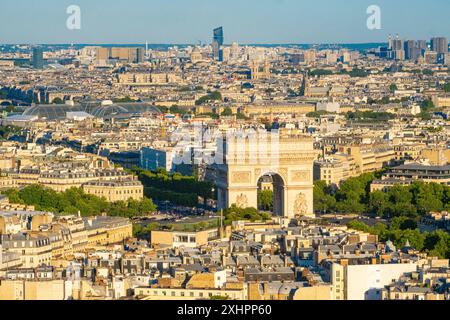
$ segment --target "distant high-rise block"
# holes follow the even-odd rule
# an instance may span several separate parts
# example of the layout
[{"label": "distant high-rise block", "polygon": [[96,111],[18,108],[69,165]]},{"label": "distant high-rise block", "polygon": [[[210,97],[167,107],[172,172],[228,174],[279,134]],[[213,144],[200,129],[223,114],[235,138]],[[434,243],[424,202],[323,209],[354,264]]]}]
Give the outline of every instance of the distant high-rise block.
[{"label": "distant high-rise block", "polygon": [[96,47],[96,58],[98,62],[103,61],[101,62],[105,62],[109,59],[110,55],[110,51],[109,48],[98,47],[97,49]]},{"label": "distant high-rise block", "polygon": [[379,50],[379,56],[382,58],[388,58],[389,48],[387,47],[380,47]]},{"label": "distant high-rise block", "polygon": [[33,48],[32,64],[33,68],[38,69],[43,69],[44,65],[43,50],[42,48]]},{"label": "distant high-rise block", "polygon": [[125,61],[129,63],[140,63],[144,62],[145,58],[145,48],[135,47],[131,48],[121,47],[113,47],[109,48],[97,48],[97,62],[106,61],[110,59],[121,60]]},{"label": "distant high-rise block", "polygon": [[404,48],[403,41],[398,39],[394,39],[393,41],[392,39],[392,50],[394,51],[403,50]]},{"label": "distant high-rise block", "polygon": [[417,47],[422,50],[424,50],[428,49],[427,41],[425,40],[418,40],[417,43]]},{"label": "distant high-rise block", "polygon": [[417,43],[417,47],[419,50],[419,55],[423,57],[425,53],[428,49],[428,45],[426,40],[418,40]]},{"label": "distant high-rise block", "polygon": [[130,48],[129,61],[129,62],[134,63],[140,63],[144,62],[145,57],[144,53],[145,49],[143,48],[137,47],[139,48]]},{"label": "distant high-rise block", "polygon": [[418,57],[413,57],[414,53],[414,49],[416,48],[416,42],[413,40],[406,40],[404,44],[405,55],[405,59],[410,60],[412,60]]},{"label": "distant high-rise block", "polygon": [[431,39],[431,50],[436,52],[439,54],[444,54],[449,52],[448,47],[448,39],[444,37],[437,37]]},{"label": "distant high-rise block", "polygon": [[219,61],[223,61],[223,54],[222,47],[224,42],[224,38],[223,27],[220,27],[213,30],[213,49],[214,59]]}]

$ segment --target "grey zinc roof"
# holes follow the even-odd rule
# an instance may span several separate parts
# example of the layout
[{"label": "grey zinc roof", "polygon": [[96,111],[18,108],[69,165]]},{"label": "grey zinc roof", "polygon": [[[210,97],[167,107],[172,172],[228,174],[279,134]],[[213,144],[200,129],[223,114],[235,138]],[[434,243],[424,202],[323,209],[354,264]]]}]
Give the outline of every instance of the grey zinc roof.
[{"label": "grey zinc roof", "polygon": [[261,259],[261,263],[265,265],[280,265],[284,264],[284,261],[280,258],[282,257],[273,255],[271,256],[262,256]]},{"label": "grey zinc roof", "polygon": [[237,259],[237,264],[240,265],[259,265],[259,263],[255,257],[253,256],[238,256]]}]

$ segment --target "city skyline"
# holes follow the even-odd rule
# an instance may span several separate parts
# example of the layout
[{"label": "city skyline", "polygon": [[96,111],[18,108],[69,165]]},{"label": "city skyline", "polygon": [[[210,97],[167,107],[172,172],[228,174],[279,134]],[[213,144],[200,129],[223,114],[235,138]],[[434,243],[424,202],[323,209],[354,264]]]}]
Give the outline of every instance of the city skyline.
[{"label": "city skyline", "polygon": [[[399,33],[404,39],[428,39],[439,36],[450,37],[450,27],[446,22],[445,12],[450,8],[450,4],[435,0],[412,7],[404,0],[393,3],[383,0],[377,2],[381,10],[381,30],[369,30],[366,23],[369,16],[366,12],[372,1],[353,0],[343,5],[331,0],[317,4],[303,1],[287,0],[281,1],[265,0],[257,7],[252,0],[241,3],[234,0],[229,1],[226,6],[217,1],[196,0],[188,4],[177,0],[168,1],[154,0],[150,2],[137,0],[132,7],[118,3],[112,6],[101,0],[92,3],[82,0],[77,3],[81,10],[81,30],[69,30],[66,26],[67,15],[66,10],[72,3],[68,1],[61,1],[57,5],[47,0],[41,1],[38,6],[25,0],[21,0],[14,3],[4,3],[0,15],[0,44],[26,44],[95,43],[120,44],[143,43],[178,44],[211,43],[210,30],[222,25],[226,34],[225,43],[237,42],[244,44],[302,44],[325,43],[372,43],[384,42],[388,33]],[[427,19],[427,28],[415,22],[419,19]],[[115,23],[121,19],[134,23]],[[327,19],[318,20],[321,16]],[[159,8],[157,12],[152,8]]]},{"label": "city skyline", "polygon": [[[291,303],[296,309],[290,314],[298,316],[307,301],[354,301],[450,301],[450,26],[446,18],[450,3],[437,0],[412,5],[405,0],[310,1],[306,0],[138,0],[130,1],[18,0],[0,5],[0,301],[139,301],[148,309],[147,302],[155,301],[168,317],[208,319],[242,316],[275,317]],[[337,315],[336,308],[324,308]]]}]

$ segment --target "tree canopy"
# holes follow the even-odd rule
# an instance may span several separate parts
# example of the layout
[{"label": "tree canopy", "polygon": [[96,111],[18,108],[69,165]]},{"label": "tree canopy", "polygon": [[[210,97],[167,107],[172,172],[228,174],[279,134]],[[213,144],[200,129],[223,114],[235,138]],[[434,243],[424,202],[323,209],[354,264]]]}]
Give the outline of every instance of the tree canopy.
[{"label": "tree canopy", "polygon": [[198,99],[195,103],[197,105],[201,105],[208,102],[213,101],[222,101],[222,96],[220,92],[219,91],[215,91]]},{"label": "tree canopy", "polygon": [[271,211],[273,210],[274,204],[274,195],[273,191],[269,190],[261,190],[263,191],[258,191],[258,207],[260,210]]},{"label": "tree canopy", "polygon": [[234,205],[224,211],[225,223],[226,225],[230,225],[234,221],[246,220],[254,222],[255,221],[265,221],[270,219],[270,215],[265,212],[260,212],[255,208],[240,208]]},{"label": "tree canopy", "polygon": [[210,182],[204,181],[200,181],[194,176],[185,176],[179,173],[171,174],[161,168],[155,172],[134,167],[131,171],[138,176],[139,180],[144,184],[144,192],[146,196],[155,200],[164,201],[169,201],[176,204],[192,207],[196,206],[198,203],[198,197],[205,199],[214,199],[215,196],[213,192],[214,185]]},{"label": "tree canopy", "polygon": [[106,213],[111,216],[118,216],[131,218],[134,217],[147,215],[156,211],[156,207],[151,199],[145,198],[140,201],[131,199],[127,201],[122,201],[111,203],[107,202],[106,199],[85,193],[81,188],[72,188],[64,192],[57,192],[39,185],[31,185],[20,190],[16,189],[10,189],[5,192],[11,203],[29,205],[35,206],[36,210],[52,212],[56,214],[77,214],[79,211],[82,216],[94,216]]},{"label": "tree canopy", "polygon": [[226,107],[221,114],[223,116],[224,116],[228,117],[233,115],[233,112],[231,108],[230,107]]},{"label": "tree canopy", "polygon": [[419,251],[428,253],[431,256],[438,257],[442,259],[450,259],[450,234],[442,230],[421,233],[417,226],[416,222],[406,217],[395,217],[388,226],[379,223],[372,227],[360,221],[356,220],[351,221],[346,225],[350,228],[377,235],[378,235],[381,242],[391,241],[399,248],[404,247],[408,241],[412,247]]},{"label": "tree canopy", "polygon": [[314,199],[315,207],[318,212],[337,212],[345,214],[356,214],[369,213],[388,218],[403,216],[415,218],[429,214],[431,212],[437,212],[446,210],[450,210],[450,187],[435,183],[431,183],[415,182],[409,186],[396,185],[385,191],[378,191],[370,192],[370,186],[377,174],[364,174],[360,176],[351,178],[342,183],[340,187],[336,190],[327,186],[325,182],[321,181],[315,182],[314,193]]}]

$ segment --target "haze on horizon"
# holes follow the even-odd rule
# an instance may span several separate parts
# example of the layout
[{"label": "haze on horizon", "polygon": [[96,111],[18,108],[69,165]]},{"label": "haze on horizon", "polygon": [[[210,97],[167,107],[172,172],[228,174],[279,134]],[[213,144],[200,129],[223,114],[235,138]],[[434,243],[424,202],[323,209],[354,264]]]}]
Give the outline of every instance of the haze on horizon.
[{"label": "haze on horizon", "polygon": [[[333,0],[310,1],[302,0],[118,0],[111,1],[103,0],[91,1],[87,0],[17,0],[2,2],[0,13],[0,44],[27,43],[33,44],[42,43],[50,44],[63,43],[104,43],[111,44],[144,43],[191,44],[200,42],[210,43],[214,26],[224,26],[225,43],[238,42],[242,44],[337,43],[355,43],[386,42],[388,33],[399,33],[401,38],[427,40],[434,36],[450,37],[450,26],[447,15],[450,10],[450,2],[440,0],[416,1],[412,7],[411,0],[348,0],[344,2]],[[382,14],[382,30],[371,30],[366,27],[367,15],[367,7],[374,4],[380,6]],[[69,5],[78,5],[81,9],[81,30],[70,30],[65,27],[68,16],[66,10]]]}]

